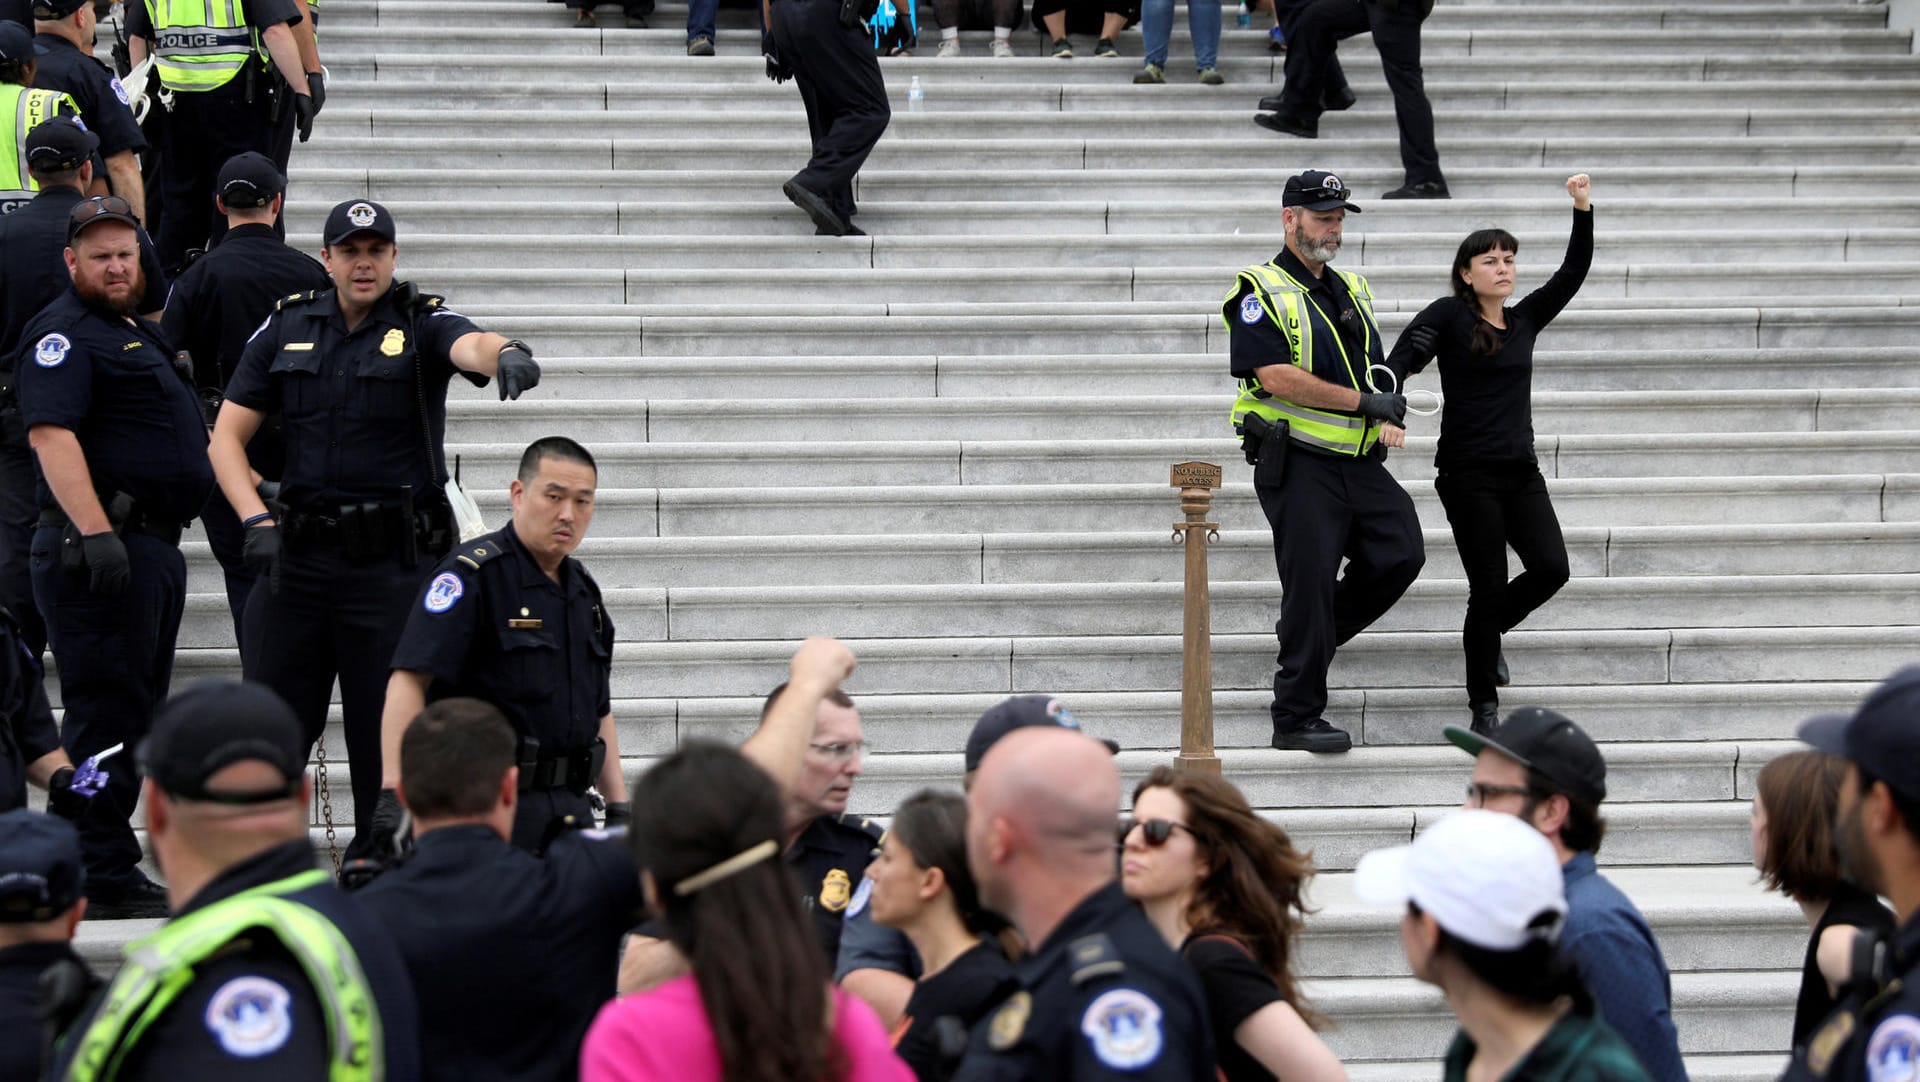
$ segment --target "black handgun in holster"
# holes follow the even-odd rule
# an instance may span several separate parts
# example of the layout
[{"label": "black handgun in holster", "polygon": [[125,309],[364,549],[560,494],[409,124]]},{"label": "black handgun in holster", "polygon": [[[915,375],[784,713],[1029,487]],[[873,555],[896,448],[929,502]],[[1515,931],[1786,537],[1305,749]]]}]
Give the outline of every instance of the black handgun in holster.
[{"label": "black handgun in holster", "polygon": [[[82,545],[83,536],[78,526],[69,519],[64,524],[60,554],[60,565],[68,571],[84,571],[87,566]],[[117,491],[109,495],[104,493],[100,497],[100,502],[109,522],[111,532],[121,535],[133,512],[134,506],[132,497],[124,492]],[[43,513],[43,520],[49,516]]]},{"label": "black handgun in holster", "polygon": [[1284,421],[1271,421],[1254,413],[1247,413],[1242,417],[1243,452],[1248,462],[1254,466],[1254,482],[1257,487],[1277,487],[1284,478],[1285,460],[1290,442],[1289,425]]}]

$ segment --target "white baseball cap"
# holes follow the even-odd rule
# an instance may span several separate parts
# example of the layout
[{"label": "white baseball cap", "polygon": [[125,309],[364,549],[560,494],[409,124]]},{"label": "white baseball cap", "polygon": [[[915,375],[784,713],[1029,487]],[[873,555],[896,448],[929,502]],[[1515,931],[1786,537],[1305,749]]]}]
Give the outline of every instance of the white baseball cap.
[{"label": "white baseball cap", "polygon": [[1566,911],[1562,870],[1553,847],[1536,829],[1514,816],[1478,809],[1455,811],[1433,824],[1410,845],[1377,850],[1362,857],[1355,870],[1355,889],[1361,899],[1372,905],[1400,907],[1411,901],[1453,936],[1475,946],[1494,951],[1513,951],[1538,938],[1555,938]]}]

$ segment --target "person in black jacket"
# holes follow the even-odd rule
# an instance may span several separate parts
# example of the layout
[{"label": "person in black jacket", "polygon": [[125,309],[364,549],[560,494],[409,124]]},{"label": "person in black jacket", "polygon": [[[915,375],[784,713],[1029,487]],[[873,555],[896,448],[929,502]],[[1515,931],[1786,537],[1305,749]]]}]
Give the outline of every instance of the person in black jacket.
[{"label": "person in black jacket", "polygon": [[[1437,355],[1446,405],[1436,458],[1436,490],[1446,510],[1471,589],[1462,633],[1472,731],[1486,733],[1498,722],[1498,685],[1506,683],[1500,638],[1557,592],[1570,575],[1562,534],[1534,455],[1530,402],[1535,337],[1574,299],[1593,256],[1589,176],[1580,173],[1565,182],[1574,203],[1573,227],[1563,264],[1547,283],[1510,308],[1504,304],[1513,293],[1518,242],[1504,230],[1484,229],[1469,235],[1458,250],[1452,269],[1452,295],[1429,304],[1403,331],[1386,362],[1397,375],[1418,373]],[[1505,558],[1511,545],[1525,570],[1509,582]]]}]

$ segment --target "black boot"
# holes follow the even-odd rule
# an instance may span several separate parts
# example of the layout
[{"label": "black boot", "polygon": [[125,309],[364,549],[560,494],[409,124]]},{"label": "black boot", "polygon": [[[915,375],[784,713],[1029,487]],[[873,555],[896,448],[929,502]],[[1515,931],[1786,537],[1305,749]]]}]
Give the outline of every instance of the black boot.
[{"label": "black boot", "polygon": [[1497,702],[1470,703],[1470,731],[1481,736],[1489,735],[1499,724],[1499,714]]},{"label": "black boot", "polygon": [[1272,739],[1272,747],[1283,750],[1299,750],[1317,753],[1339,753],[1349,751],[1353,743],[1349,734],[1332,726],[1323,719],[1316,718],[1284,726],[1277,725]]},{"label": "black boot", "polygon": [[1497,654],[1495,681],[1496,685],[1502,687],[1510,686],[1511,680],[1508,664],[1503,649]]}]

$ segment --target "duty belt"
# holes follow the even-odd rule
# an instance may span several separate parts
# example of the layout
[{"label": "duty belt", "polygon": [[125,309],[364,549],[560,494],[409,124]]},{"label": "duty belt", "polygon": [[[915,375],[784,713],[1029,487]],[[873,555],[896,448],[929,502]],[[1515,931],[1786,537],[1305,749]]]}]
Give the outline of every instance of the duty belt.
[{"label": "duty belt", "polygon": [[563,789],[582,795],[595,781],[606,754],[605,742],[596,739],[590,747],[576,752],[549,755],[536,752],[537,741],[523,740],[518,787],[521,791]]},{"label": "duty belt", "polygon": [[298,548],[333,547],[352,560],[378,559],[396,552],[426,552],[437,557],[445,552],[452,539],[450,515],[435,508],[419,509],[410,514],[401,506],[376,502],[336,507],[323,514],[287,508],[280,517],[280,527],[288,545]]},{"label": "duty belt", "polygon": [[[123,521],[115,524],[113,532],[123,535],[138,534],[153,537],[169,545],[178,546],[183,530],[183,523],[171,521],[146,513],[136,505]],[[67,527],[70,523],[70,517],[57,506],[51,506],[41,511],[37,526]]]}]

